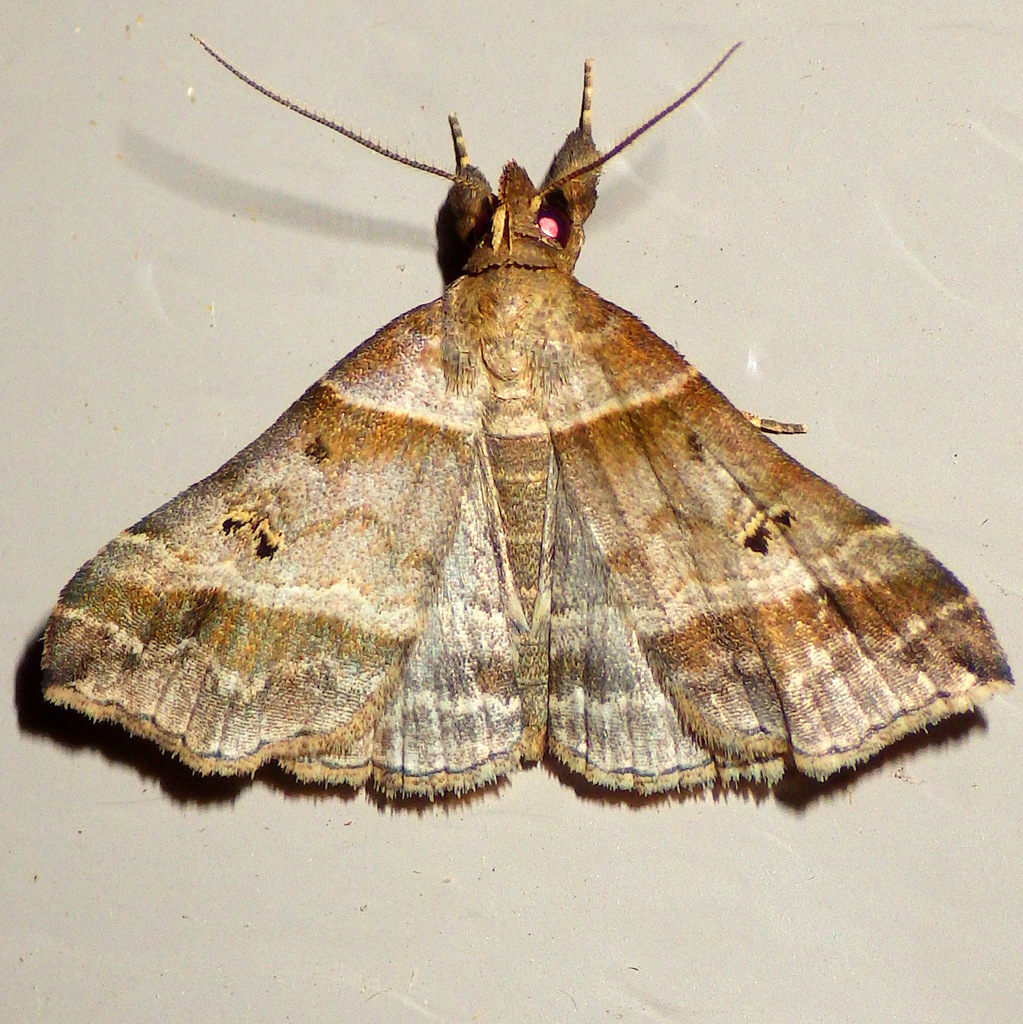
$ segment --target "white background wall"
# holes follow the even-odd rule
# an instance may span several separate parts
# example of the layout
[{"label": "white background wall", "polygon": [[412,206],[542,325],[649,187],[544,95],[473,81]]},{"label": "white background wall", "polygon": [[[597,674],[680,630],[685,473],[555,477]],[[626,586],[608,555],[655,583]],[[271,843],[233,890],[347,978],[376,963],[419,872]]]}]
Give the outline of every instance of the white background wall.
[{"label": "white background wall", "polygon": [[350,791],[301,793],[272,775],[236,785],[203,783],[149,749],[38,708],[35,639],[64,581],[112,535],[233,455],[338,358],[392,317],[440,292],[432,225],[445,185],[391,164],[271,104],[227,75],[187,37],[200,32],[256,78],[419,157],[449,165],[448,110],[458,109],[472,158],[495,180],[511,155],[540,176],[577,115],[583,58],[595,57],[594,135],[606,146],[700,76],[736,38],[747,43],[704,93],[608,168],[577,276],[672,341],[741,407],[811,426],[785,446],[809,466],[904,527],[975,590],[1018,670],[1023,672],[1021,411],[1023,180],[1022,22],[1015,7],[996,4],[653,4],[352,4],[184,3],[132,6],[40,2],[5,13],[0,158],[0,424],[0,1019],[38,1021],[1009,1021],[1023,1004],[1022,700],[1016,691],[989,703],[983,719],[888,758],[804,803],[734,797],[637,805],[581,796],[544,766],[476,799],[419,811],[392,809]]}]

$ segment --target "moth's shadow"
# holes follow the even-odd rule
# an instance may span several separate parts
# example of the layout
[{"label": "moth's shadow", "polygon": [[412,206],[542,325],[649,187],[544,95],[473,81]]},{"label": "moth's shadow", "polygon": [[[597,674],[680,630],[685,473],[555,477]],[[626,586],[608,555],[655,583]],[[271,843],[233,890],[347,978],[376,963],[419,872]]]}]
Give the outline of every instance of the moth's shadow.
[{"label": "moth's shadow", "polygon": [[[253,784],[267,785],[294,798],[355,800],[363,794],[347,786],[322,786],[302,782],[275,766],[263,766],[254,777],[201,776],[151,742],[134,736],[116,724],[92,721],[79,712],[49,704],[42,695],[42,629],[26,647],[15,675],[14,699],[19,728],[29,735],[44,736],[70,751],[92,749],[114,763],[129,766],[156,783],[171,799],[184,804],[212,804],[232,801]],[[988,727],[981,711],[955,716],[894,744],[858,769],[842,771],[825,782],[815,782],[791,768],[774,788],[750,783],[727,789],[689,790],[647,795],[611,790],[589,783],[549,756],[543,761],[547,771],[573,789],[580,799],[641,809],[669,802],[736,797],[760,802],[772,796],[780,805],[799,813],[818,801],[837,798],[863,776],[888,769],[892,763],[925,747],[951,746]],[[447,795],[434,799],[410,797],[395,799],[369,789],[363,795],[382,811],[421,814],[429,810],[445,812],[465,807],[466,803],[499,798],[504,787],[513,784],[514,776],[460,795]]]},{"label": "moth's shadow", "polygon": [[285,192],[233,176],[209,165],[195,161],[155,141],[133,127],[124,125],[119,141],[124,165],[168,191],[198,205],[234,214],[242,211],[262,222],[282,224],[307,234],[356,239],[373,243],[434,252],[438,246],[432,230],[380,216],[370,216],[338,209],[335,205],[298,198]]},{"label": "moth's shadow", "polygon": [[72,751],[87,749],[97,751],[110,761],[132,767],[144,777],[152,780],[176,802],[192,804],[208,804],[232,801],[252,783],[252,779],[198,775],[181,762],[163,752],[152,742],[135,737],[117,724],[93,721],[79,712],[54,705],[44,699],[42,690],[43,674],[41,664],[43,630],[26,647],[16,672],[14,691],[15,709],[20,730],[30,735],[43,736]]},{"label": "moth's shadow", "polygon": [[[122,125],[119,146],[124,165],[167,191],[198,205],[236,215],[241,211],[263,223],[276,223],[306,234],[357,240],[370,243],[435,253],[443,279],[448,282],[453,275],[447,262],[450,239],[421,226],[380,216],[355,213],[324,202],[311,201],[249,180],[244,180],[204,163],[193,160],[158,142],[131,126]],[[650,189],[636,186],[634,182],[656,177],[658,147],[651,147],[650,151],[632,161],[628,178],[615,178],[605,189],[606,197],[602,207],[617,218],[647,200]]]},{"label": "moth's shadow", "polygon": [[[580,798],[642,809],[657,803],[676,803],[709,798],[713,800],[732,799],[750,800],[758,804],[771,798],[788,810],[801,813],[817,802],[837,799],[858,781],[871,774],[888,770],[892,764],[923,748],[948,746],[966,739],[968,735],[988,728],[982,712],[975,711],[947,719],[922,732],[908,736],[892,744],[870,760],[856,768],[843,770],[824,781],[817,781],[802,774],[790,762],[782,779],[772,787],[762,783],[750,782],[645,795],[623,790],[610,790],[587,781],[551,758],[546,761],[551,771],[574,790]],[[910,781],[911,771],[906,771],[906,780]]]},{"label": "moth's shadow", "polygon": [[889,771],[894,763],[905,761],[906,769],[903,774],[901,766],[895,769],[896,775],[908,783],[912,782],[912,755],[925,748],[943,748],[959,744],[975,733],[987,731],[987,723],[982,711],[976,710],[967,713],[954,715],[935,724],[923,731],[911,734],[885,748],[871,759],[855,768],[844,769],[823,782],[815,781],[790,767],[781,781],[774,787],[773,794],[780,804],[794,812],[802,812],[821,799],[835,799],[845,794],[857,781],[877,772]]}]

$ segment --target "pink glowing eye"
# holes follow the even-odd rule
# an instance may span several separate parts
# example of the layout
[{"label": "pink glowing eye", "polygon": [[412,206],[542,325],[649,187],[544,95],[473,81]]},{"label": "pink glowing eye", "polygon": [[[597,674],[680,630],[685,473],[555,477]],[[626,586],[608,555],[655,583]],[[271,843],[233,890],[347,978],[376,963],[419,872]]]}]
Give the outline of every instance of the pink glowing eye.
[{"label": "pink glowing eye", "polygon": [[551,241],[563,248],[567,243],[570,230],[570,224],[568,219],[562,211],[551,205],[545,205],[540,208],[537,217],[537,224],[542,238]]}]

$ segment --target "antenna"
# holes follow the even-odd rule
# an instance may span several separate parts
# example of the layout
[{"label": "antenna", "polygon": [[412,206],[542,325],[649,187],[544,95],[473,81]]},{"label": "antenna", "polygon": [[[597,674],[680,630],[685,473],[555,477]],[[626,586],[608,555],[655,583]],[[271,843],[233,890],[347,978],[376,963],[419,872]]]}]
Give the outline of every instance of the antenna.
[{"label": "antenna", "polygon": [[415,160],[371,140],[335,121],[313,110],[301,106],[257,82],[237,68],[201,38],[191,33],[191,38],[219,63],[240,80],[268,98],[290,110],[332,130],[378,154],[403,165],[438,176],[452,182],[458,180],[455,174],[432,165]]},{"label": "antenna", "polygon": [[[677,99],[665,107],[633,131],[603,155],[582,167],[574,170],[548,185],[543,192],[548,193],[562,188],[568,182],[598,169],[634,142],[659,122],[681,106],[713,78],[720,69],[743,43],[737,41],[702,78]],[[584,90],[583,120],[589,120],[588,90],[592,90],[590,62],[587,62]]]}]

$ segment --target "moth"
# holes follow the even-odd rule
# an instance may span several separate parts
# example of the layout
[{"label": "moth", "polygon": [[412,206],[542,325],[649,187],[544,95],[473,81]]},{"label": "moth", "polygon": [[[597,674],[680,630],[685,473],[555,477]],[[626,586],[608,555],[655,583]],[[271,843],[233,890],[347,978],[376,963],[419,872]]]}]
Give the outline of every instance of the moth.
[{"label": "moth", "polygon": [[687,362],[637,318],[580,284],[573,275],[603,164],[710,80],[736,47],[690,90],[602,156],[592,140],[590,63],[586,66],[581,114],[538,189],[515,161],[505,164],[496,193],[468,160],[457,118],[450,117],[457,166],[453,174],[402,157],[263,88],[197,40],[243,82],[385,155],[451,180],[437,223],[445,288],[440,298],[400,316],[331,368],[252,445],[110,542],[65,586],[44,634],[45,697],[148,737],[201,773],[251,773],[272,759],[303,780],[360,786],[370,781],[388,796],[461,793],[550,755],[594,784],[645,793],[749,780],[775,784],[789,766],[818,780],[863,761],[908,733],[975,706],[1013,681],[1003,651],[978,603],[946,568],[892,525],[793,460]]}]

